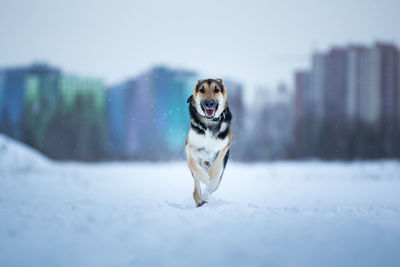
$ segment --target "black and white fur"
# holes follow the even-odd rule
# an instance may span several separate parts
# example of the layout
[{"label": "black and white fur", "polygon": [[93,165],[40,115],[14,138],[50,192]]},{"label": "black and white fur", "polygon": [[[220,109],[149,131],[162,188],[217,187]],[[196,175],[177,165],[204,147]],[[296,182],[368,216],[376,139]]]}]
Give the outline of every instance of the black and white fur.
[{"label": "black and white fur", "polygon": [[[213,119],[208,118],[199,112],[199,108],[201,110],[199,99],[195,99],[192,94],[188,99],[191,125],[186,143],[186,153],[189,161],[189,165],[195,184],[195,189],[193,195],[197,206],[199,207],[206,203],[208,195],[214,192],[218,187],[221,181],[229,156],[229,148],[232,142],[233,136],[231,128],[231,122],[232,116],[228,106],[226,98],[218,100],[218,108]],[[205,191],[202,195],[200,184],[201,181],[205,186]]]}]

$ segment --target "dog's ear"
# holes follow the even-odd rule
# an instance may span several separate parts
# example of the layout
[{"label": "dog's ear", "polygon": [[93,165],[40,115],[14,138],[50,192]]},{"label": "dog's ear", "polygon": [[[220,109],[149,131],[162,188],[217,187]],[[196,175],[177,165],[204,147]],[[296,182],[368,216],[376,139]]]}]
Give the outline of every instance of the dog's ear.
[{"label": "dog's ear", "polygon": [[219,78],[218,78],[214,80],[216,80],[216,81],[222,84],[223,84],[223,80]]},{"label": "dog's ear", "polygon": [[192,95],[187,99],[187,103],[191,103],[193,100],[193,95]]}]

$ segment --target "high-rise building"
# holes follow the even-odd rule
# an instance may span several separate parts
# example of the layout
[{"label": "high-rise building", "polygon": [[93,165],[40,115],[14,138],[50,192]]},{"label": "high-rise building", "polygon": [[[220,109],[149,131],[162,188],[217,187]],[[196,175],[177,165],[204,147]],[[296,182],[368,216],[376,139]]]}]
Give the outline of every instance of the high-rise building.
[{"label": "high-rise building", "polygon": [[129,99],[127,125],[132,125],[127,129],[128,133],[126,146],[128,147],[132,157],[139,157],[142,159],[155,159],[165,157],[165,153],[169,153],[170,158],[176,158],[184,154],[183,148],[189,126],[189,118],[186,101],[193,91],[193,87],[197,80],[196,73],[171,69],[164,67],[156,67],[139,76],[134,80],[135,88],[125,99]]},{"label": "high-rise building", "polygon": [[105,152],[106,134],[106,91],[103,81],[99,79],[75,76],[71,75],[62,75],[59,80],[60,99],[59,116],[56,121],[52,124],[53,135],[58,135],[58,141],[57,146],[60,148],[49,153],[54,157],[67,158],[71,158],[83,160],[93,160],[102,158]]},{"label": "high-rise building", "polygon": [[107,93],[107,116],[108,122],[107,126],[108,132],[108,145],[107,149],[111,156],[117,158],[128,158],[133,157],[134,144],[138,142],[135,135],[135,131],[131,130],[137,130],[131,113],[132,107],[140,101],[134,101],[133,97],[132,97],[136,90],[135,81],[130,80],[128,81],[108,88]]},{"label": "high-rise building", "polygon": [[376,48],[369,48],[367,52],[365,65],[361,68],[366,68],[367,76],[365,79],[366,85],[360,93],[359,105],[360,117],[362,122],[372,126],[377,126],[381,116],[381,97],[380,82],[381,78],[380,71],[380,57],[378,52]]},{"label": "high-rise building", "polygon": [[352,122],[361,118],[362,113],[361,110],[361,101],[366,97],[367,97],[366,93],[368,84],[369,73],[368,62],[368,50],[365,46],[361,46],[352,45],[347,48],[347,61],[346,66],[347,70],[346,93],[345,99],[346,101],[346,119]]},{"label": "high-rise building", "polygon": [[243,129],[244,125],[245,110],[244,101],[244,95],[243,88],[242,84],[239,83],[231,80],[225,80],[224,83],[227,87],[227,92],[228,100],[232,115],[233,115],[234,119],[232,122],[232,126],[233,130],[237,129],[238,130]]},{"label": "high-rise building", "polygon": [[51,120],[54,116],[57,110],[58,88],[58,81],[61,74],[59,70],[55,68],[42,64],[35,64],[30,67],[26,82],[26,96],[25,100],[26,116],[25,114],[26,121],[25,125],[26,141],[28,144],[42,151],[45,149],[46,141],[48,137],[48,127]]},{"label": "high-rise building", "polygon": [[395,118],[397,114],[398,108],[398,96],[399,80],[398,76],[399,70],[399,53],[397,47],[391,44],[377,43],[375,47],[379,54],[379,59],[380,71],[379,73],[381,77],[380,84],[382,99],[381,98],[382,104],[381,109],[383,118]]},{"label": "high-rise building", "polygon": [[325,81],[326,77],[326,56],[321,53],[315,53],[312,57],[312,66],[310,78],[310,84],[311,106],[313,117],[319,121],[323,120],[325,107],[324,106],[324,89],[326,85]]},{"label": "high-rise building", "polygon": [[3,70],[2,87],[1,92],[2,90],[2,131],[8,135],[18,140],[24,140],[25,105],[26,85],[27,78],[29,71],[29,67],[15,67],[13,68],[8,68]]},{"label": "high-rise building", "polygon": [[[244,132],[246,112],[244,102],[244,96],[243,87],[240,83],[230,80],[225,80],[223,81],[227,88],[227,94],[230,110],[233,116],[232,123],[232,129],[234,133],[242,133]],[[234,138],[233,142],[235,143],[232,146],[230,151],[232,159],[244,159],[245,143],[246,138]]]},{"label": "high-rise building", "polygon": [[81,101],[83,99],[87,100],[93,105],[95,113],[100,113],[104,111],[106,102],[105,101],[106,94],[105,90],[105,86],[102,80],[97,78],[83,77],[72,75],[62,75],[59,80],[59,86],[60,92],[61,102],[64,108],[69,109],[74,108],[78,100]]},{"label": "high-rise building", "polygon": [[347,91],[346,83],[347,79],[346,50],[341,48],[334,48],[330,50],[326,57],[325,68],[326,72],[324,88],[324,96],[323,100],[324,108],[324,115],[327,120],[337,121],[341,121],[345,119],[346,111],[346,89]]},{"label": "high-rise building", "polygon": [[312,129],[309,124],[313,112],[315,112],[315,107],[313,104],[313,93],[311,89],[311,77],[310,72],[306,71],[297,71],[295,74],[295,97],[294,104],[295,108],[294,123],[295,124],[294,129],[295,148],[298,156],[306,156],[311,153],[307,148],[309,142],[308,140],[312,135]]},{"label": "high-rise building", "polygon": [[299,71],[295,73],[295,116],[296,120],[300,123],[301,119],[311,114],[312,103],[311,80],[311,74],[307,71]]},{"label": "high-rise building", "polygon": [[[326,53],[318,53],[313,55],[310,81],[311,85],[311,100],[308,104],[301,97],[305,97],[302,84],[304,78],[302,73],[296,73],[296,112],[297,120],[295,133],[307,128],[307,120],[311,119],[312,138],[305,142],[312,147],[313,139],[318,141],[314,144],[318,155],[330,157],[352,157],[359,156],[364,157],[368,156],[375,157],[400,155],[400,142],[398,137],[400,133],[400,57],[398,49],[394,44],[378,43],[372,47],[367,47],[360,45],[351,45],[345,48],[334,48]],[[306,115],[307,106],[310,106],[311,115]]]},{"label": "high-rise building", "polygon": [[[135,104],[131,106],[130,115],[130,119],[136,126],[139,130],[135,134],[129,136],[130,144],[134,147],[134,151],[140,152],[141,159],[148,159],[152,157],[153,151],[158,148],[156,146],[154,150],[152,145],[155,138],[155,124],[156,122],[153,114],[155,107],[155,98],[152,87],[152,76],[150,72],[146,72],[136,77],[136,88],[134,99],[136,99]],[[137,139],[140,142],[136,142]]]},{"label": "high-rise building", "polygon": [[398,118],[397,117],[398,107],[400,104],[398,101],[399,97],[399,67],[399,51],[395,45],[389,44],[377,43],[375,47],[377,49],[379,56],[379,64],[380,68],[379,74],[381,78],[379,85],[381,92],[381,123],[383,139],[383,145],[386,156],[393,156],[397,153],[400,154],[397,147],[399,144],[397,129]]},{"label": "high-rise building", "polygon": [[394,145],[397,147],[397,152],[396,156],[399,157],[400,157],[400,137],[399,139],[400,133],[400,51],[398,48],[398,54],[397,52],[398,57],[397,64],[399,66],[397,72],[397,109],[396,120],[396,125],[395,136],[394,136],[396,141]]},{"label": "high-rise building", "polygon": [[3,103],[4,99],[3,95],[4,79],[4,75],[2,70],[0,70],[0,132],[2,129],[3,109]]},{"label": "high-rise building", "polygon": [[177,157],[180,155],[184,155],[184,145],[190,125],[190,121],[188,109],[187,99],[193,92],[194,85],[197,83],[198,78],[196,73],[179,70],[175,70],[172,74],[170,89],[171,92],[169,97],[168,124],[168,129],[166,139],[168,149],[175,153]]}]

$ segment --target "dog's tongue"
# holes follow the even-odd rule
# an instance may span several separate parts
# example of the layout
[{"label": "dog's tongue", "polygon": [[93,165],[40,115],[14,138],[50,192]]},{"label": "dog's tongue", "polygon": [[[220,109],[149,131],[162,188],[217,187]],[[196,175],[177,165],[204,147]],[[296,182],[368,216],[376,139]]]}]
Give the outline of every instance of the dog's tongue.
[{"label": "dog's tongue", "polygon": [[212,118],[213,117],[215,113],[215,109],[205,109],[206,116],[209,118]]}]

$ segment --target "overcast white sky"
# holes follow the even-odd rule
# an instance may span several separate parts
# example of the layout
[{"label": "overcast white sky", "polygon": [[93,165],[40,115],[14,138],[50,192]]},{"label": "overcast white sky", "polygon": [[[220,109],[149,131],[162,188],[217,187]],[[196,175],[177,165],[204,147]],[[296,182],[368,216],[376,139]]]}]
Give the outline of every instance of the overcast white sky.
[{"label": "overcast white sky", "polygon": [[316,49],[324,50],[334,45],[342,45],[352,42],[371,44],[376,40],[390,41],[400,44],[400,0],[363,1],[337,0],[328,2],[319,0],[301,1],[211,1],[207,0],[197,1],[129,1],[25,0],[0,0],[0,66],[28,64],[34,61],[44,61],[58,66],[67,72],[104,78],[108,84],[136,75],[156,64],[164,64],[174,67],[182,67],[199,71],[207,77],[230,77],[249,85],[264,85],[272,87],[282,81],[292,85],[294,69],[308,67],[312,51]]}]

